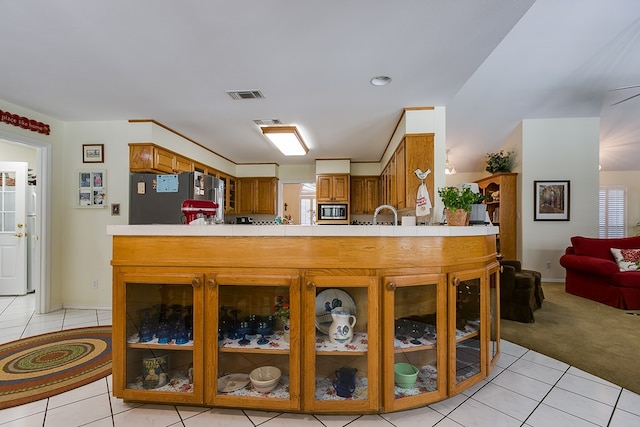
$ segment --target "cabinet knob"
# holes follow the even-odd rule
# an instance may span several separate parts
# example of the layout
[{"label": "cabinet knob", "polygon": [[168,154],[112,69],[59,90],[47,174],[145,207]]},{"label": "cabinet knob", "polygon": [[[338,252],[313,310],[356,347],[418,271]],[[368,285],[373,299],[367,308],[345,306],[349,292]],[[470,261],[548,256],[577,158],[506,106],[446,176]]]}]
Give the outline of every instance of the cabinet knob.
[{"label": "cabinet knob", "polygon": [[215,279],[211,278],[208,281],[208,286],[210,289],[214,289],[216,287],[216,283]]},{"label": "cabinet knob", "polygon": [[308,281],[306,285],[308,289],[312,289],[316,286],[314,282],[310,281]]},{"label": "cabinet knob", "polygon": [[457,287],[460,283],[460,282],[459,278],[455,277],[454,276],[453,282],[453,286]]},{"label": "cabinet knob", "polygon": [[395,291],[397,287],[397,284],[394,282],[389,282],[387,285],[387,289],[390,291]]},{"label": "cabinet knob", "polygon": [[199,278],[198,277],[194,277],[192,281],[192,284],[194,288],[199,288],[201,286],[201,282]]}]

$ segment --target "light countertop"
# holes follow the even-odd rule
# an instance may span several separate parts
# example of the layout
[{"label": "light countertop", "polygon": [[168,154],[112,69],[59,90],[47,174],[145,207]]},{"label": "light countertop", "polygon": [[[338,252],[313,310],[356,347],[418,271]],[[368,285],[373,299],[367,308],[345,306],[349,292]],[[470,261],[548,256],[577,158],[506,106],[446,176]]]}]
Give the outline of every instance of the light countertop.
[{"label": "light countertop", "polygon": [[318,225],[314,226],[292,225],[169,225],[160,224],[156,225],[107,225],[107,234],[114,236],[126,235],[135,236],[251,236],[255,237],[282,236],[326,236],[347,237],[351,236],[366,237],[459,236],[473,236],[496,235],[499,231],[498,226],[400,226],[378,225]]}]

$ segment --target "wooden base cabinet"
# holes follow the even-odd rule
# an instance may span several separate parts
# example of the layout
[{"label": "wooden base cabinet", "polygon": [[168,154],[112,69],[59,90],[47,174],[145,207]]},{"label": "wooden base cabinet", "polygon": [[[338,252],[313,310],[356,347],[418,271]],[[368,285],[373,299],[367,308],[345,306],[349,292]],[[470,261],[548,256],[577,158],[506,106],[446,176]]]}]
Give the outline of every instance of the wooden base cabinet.
[{"label": "wooden base cabinet", "polygon": [[[383,357],[384,411],[395,411],[422,406],[446,398],[447,370],[447,311],[446,274],[417,274],[411,275],[387,276],[383,278]],[[418,371],[414,381],[411,377],[413,370]],[[400,373],[396,379],[396,371]]]},{"label": "wooden base cabinet", "polygon": [[[210,405],[232,407],[249,407],[266,410],[299,410],[301,401],[300,326],[300,278],[296,271],[271,271],[261,274],[225,270],[224,272],[207,274],[206,284],[207,290],[206,306],[214,309],[208,309],[205,316],[205,323],[211,326],[205,338],[206,346],[205,357],[209,362],[204,366],[206,387],[205,403]],[[248,373],[259,367],[274,366],[281,371],[281,377],[274,389],[264,394],[248,386]],[[283,307],[289,306],[289,334],[286,333],[284,319],[274,317],[274,306],[280,300]]]},{"label": "wooden base cabinet", "polygon": [[[282,237],[146,236],[114,236],[113,277],[113,396],[132,401],[315,413],[383,413],[421,407],[454,395],[486,378],[499,356],[499,265],[495,260],[495,240],[492,235],[463,237],[381,238]],[[275,389],[262,393],[251,386],[249,375],[256,367],[275,366],[282,374]],[[460,245],[466,247],[467,260],[459,265],[436,258],[457,256]],[[396,368],[415,369],[415,382],[406,382],[395,376]],[[249,247],[261,247],[265,255],[255,258],[238,256]],[[288,310],[288,319],[276,317],[278,305]],[[303,255],[278,256],[293,246]],[[337,246],[344,266],[334,266]],[[409,266],[414,258],[422,260],[423,266]],[[384,257],[375,258],[376,248],[386,251]],[[406,257],[406,247],[411,247],[415,257]],[[224,253],[205,249],[225,247]],[[366,246],[368,256],[358,256]]]},{"label": "wooden base cabinet", "polygon": [[144,269],[120,269],[115,275],[113,318],[113,366],[113,394],[126,400],[183,404],[202,404],[204,394],[203,371],[203,274],[165,271],[160,274]]},{"label": "wooden base cabinet", "polygon": [[[354,275],[347,275],[343,272],[329,271],[310,271],[305,278],[304,303],[304,399],[304,408],[306,412],[323,413],[364,413],[377,412],[379,408],[380,369],[379,360],[379,336],[378,327],[379,309],[378,280],[377,276]],[[344,334],[351,333],[353,338],[346,344],[335,344],[335,338],[341,331],[330,330],[333,309],[354,315],[343,327]]]},{"label": "wooden base cabinet", "polygon": [[485,269],[466,270],[449,274],[448,298],[449,352],[449,395],[454,395],[475,384],[487,376],[488,368],[488,347],[486,329],[488,325],[487,286]]}]

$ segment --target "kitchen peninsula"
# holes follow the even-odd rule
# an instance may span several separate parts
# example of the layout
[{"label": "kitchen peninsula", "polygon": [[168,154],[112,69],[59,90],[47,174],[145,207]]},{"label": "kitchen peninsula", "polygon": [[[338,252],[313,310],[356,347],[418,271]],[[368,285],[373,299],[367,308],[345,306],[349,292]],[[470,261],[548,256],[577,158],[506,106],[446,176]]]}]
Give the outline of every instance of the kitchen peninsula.
[{"label": "kitchen peninsula", "polygon": [[[499,355],[498,266],[496,259],[496,227],[397,226],[188,225],[112,225],[106,229],[113,239],[113,393],[124,400],[316,413],[367,413],[388,412],[426,405],[458,393],[487,377]],[[248,376],[255,368],[274,365],[282,372],[275,388],[267,393],[258,392]],[[334,321],[341,312],[351,314],[353,323],[338,326],[350,338],[344,343],[336,342]],[[408,367],[414,370],[412,378],[400,380],[393,371]]]}]

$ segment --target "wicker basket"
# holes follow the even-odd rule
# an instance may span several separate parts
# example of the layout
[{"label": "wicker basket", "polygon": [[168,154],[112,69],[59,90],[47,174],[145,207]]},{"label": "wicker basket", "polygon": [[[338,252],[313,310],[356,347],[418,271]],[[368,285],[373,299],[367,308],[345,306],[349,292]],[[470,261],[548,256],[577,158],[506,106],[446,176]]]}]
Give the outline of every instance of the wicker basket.
[{"label": "wicker basket", "polygon": [[454,211],[449,209],[445,209],[445,214],[447,222],[447,225],[452,226],[465,226],[469,224],[469,214],[466,210],[462,209],[458,209]]}]

